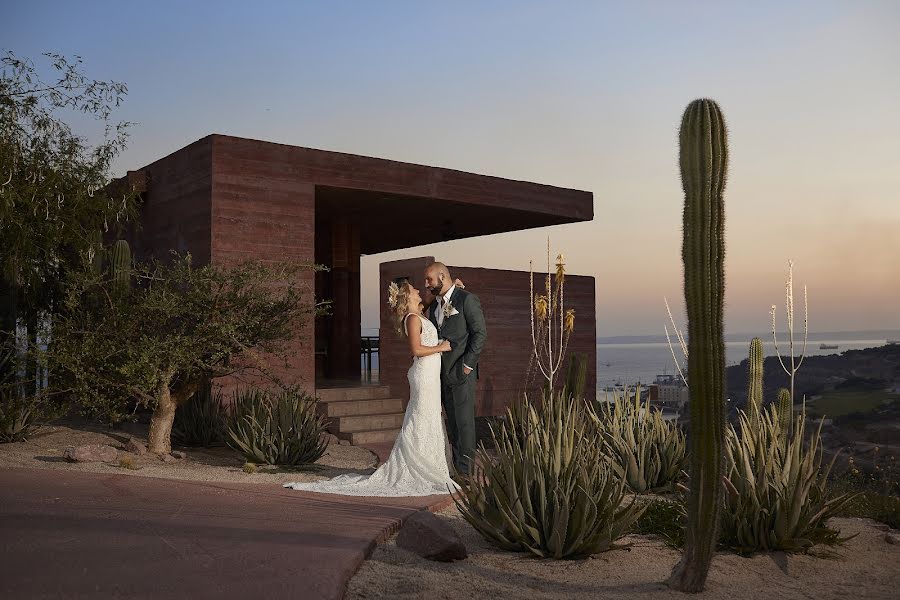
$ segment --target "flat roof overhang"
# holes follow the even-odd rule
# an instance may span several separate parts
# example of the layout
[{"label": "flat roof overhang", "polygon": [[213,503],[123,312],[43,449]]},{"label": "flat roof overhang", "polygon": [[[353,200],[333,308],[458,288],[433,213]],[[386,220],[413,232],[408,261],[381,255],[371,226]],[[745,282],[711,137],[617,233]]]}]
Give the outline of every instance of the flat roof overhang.
[{"label": "flat roof overhang", "polygon": [[288,179],[314,184],[316,189],[316,221],[343,217],[356,222],[361,228],[360,253],[371,254],[444,241],[575,222],[593,220],[593,194],[589,192],[386,159],[320,150],[215,134],[211,136],[213,144],[213,158],[218,175],[222,169],[240,171],[243,165],[251,164],[258,175],[261,168],[275,181]]},{"label": "flat roof overhang", "polygon": [[[217,134],[211,134],[173,154],[186,152],[188,148],[208,144],[212,161],[212,203],[216,203],[216,189],[235,178],[243,182],[251,175],[255,187],[280,189],[297,183],[312,184],[316,191],[315,213],[318,223],[342,218],[359,225],[361,254],[371,254],[445,241],[569,223],[593,220],[593,196],[590,192],[430,166]],[[130,172],[116,183],[120,185],[126,182],[144,193],[149,186],[144,169]]]},{"label": "flat roof overhang", "polygon": [[[480,203],[401,195],[323,186],[316,186],[316,220],[346,219],[359,225],[359,249],[362,254],[372,254],[440,242],[588,220],[592,217],[578,219],[574,216],[524,210],[511,206],[499,206]],[[587,194],[588,207],[592,208],[592,196]],[[552,208],[552,201],[548,200],[547,205]]]}]

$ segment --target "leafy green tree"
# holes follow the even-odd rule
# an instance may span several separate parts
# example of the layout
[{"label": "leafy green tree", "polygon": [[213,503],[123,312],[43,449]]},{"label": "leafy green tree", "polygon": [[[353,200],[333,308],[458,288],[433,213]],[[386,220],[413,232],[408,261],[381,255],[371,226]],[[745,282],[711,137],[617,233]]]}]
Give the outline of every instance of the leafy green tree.
[{"label": "leafy green tree", "polygon": [[120,419],[132,400],[153,409],[148,445],[151,452],[163,454],[171,452],[171,432],[175,412],[203,383],[213,378],[248,370],[286,386],[276,373],[277,362],[283,362],[292,354],[289,342],[306,323],[327,309],[327,303],[316,303],[298,277],[303,270],[317,267],[282,264],[248,263],[227,269],[207,265],[199,268],[192,265],[190,255],[174,257],[170,263],[151,262],[134,269],[131,286],[124,291],[109,274],[98,276],[88,269],[69,277],[64,306],[52,324],[53,342],[47,355],[48,365],[57,378],[62,392],[70,393],[86,413]]},{"label": "leafy green tree", "polygon": [[[128,91],[124,83],[91,80],[82,71],[80,57],[68,58],[52,53],[45,54],[52,76],[44,77],[31,60],[19,58],[9,51],[0,61],[0,331],[6,334],[0,342],[10,349],[17,327],[25,327],[33,344],[41,320],[46,319],[59,307],[63,292],[62,284],[67,271],[78,266],[82,254],[97,249],[102,232],[121,226],[136,215],[138,195],[129,186],[110,186],[110,168],[113,161],[125,148],[130,124],[126,122],[113,123],[110,116]],[[94,146],[73,131],[63,118],[74,112],[85,114],[98,120],[104,127],[104,138]]]}]

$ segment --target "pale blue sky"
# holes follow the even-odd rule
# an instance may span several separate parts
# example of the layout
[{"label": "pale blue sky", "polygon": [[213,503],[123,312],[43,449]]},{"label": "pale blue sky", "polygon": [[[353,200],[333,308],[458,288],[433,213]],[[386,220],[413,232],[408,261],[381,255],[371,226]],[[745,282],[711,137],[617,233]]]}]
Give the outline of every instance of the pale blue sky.
[{"label": "pale blue sky", "polygon": [[[795,259],[795,281],[809,284],[812,330],[900,328],[900,55],[900,2],[457,2],[453,3],[393,2],[28,2],[6,7],[0,29],[0,47],[33,58],[43,51],[82,55],[90,77],[126,81],[130,93],[117,117],[135,121],[130,148],[116,165],[117,172],[141,166],[212,132],[394,159],[589,190],[595,194],[595,222],[446,243],[363,258],[363,325],[376,325],[378,262],[431,253],[450,264],[527,270],[529,257],[540,261],[548,233],[555,250],[566,252],[572,272],[597,277],[599,334],[660,334],[664,320],[663,295],[681,305],[680,219],[682,200],[677,168],[676,133],[682,109],[693,98],[707,96],[720,102],[730,126],[732,165],[727,191],[727,330],[765,334],[770,304],[782,304],[787,258]],[[87,136],[97,134],[91,123],[78,123]]]}]

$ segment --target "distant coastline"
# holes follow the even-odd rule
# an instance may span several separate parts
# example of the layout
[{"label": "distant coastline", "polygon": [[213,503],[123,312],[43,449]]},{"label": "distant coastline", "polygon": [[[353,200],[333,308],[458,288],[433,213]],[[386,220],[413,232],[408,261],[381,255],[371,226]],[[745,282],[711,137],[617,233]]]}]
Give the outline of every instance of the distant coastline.
[{"label": "distant coastline", "polygon": [[[823,332],[810,332],[808,340],[817,342],[828,341],[871,340],[893,340],[900,339],[900,330],[896,329],[888,330],[835,331]],[[666,335],[646,335],[626,336],[597,336],[597,344],[631,344],[654,343],[666,343]],[[754,337],[760,337],[765,341],[771,341],[771,331],[761,333],[733,333],[725,335],[725,342],[749,342]],[[787,332],[778,332],[778,340],[788,340]],[[799,335],[795,332],[795,343],[798,338],[802,341],[802,330]]]}]

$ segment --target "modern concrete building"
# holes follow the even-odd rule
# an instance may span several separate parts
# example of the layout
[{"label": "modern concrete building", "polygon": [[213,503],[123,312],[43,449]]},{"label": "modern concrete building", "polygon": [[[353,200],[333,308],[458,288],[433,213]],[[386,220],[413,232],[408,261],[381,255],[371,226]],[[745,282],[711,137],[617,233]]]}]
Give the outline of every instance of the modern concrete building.
[{"label": "modern concrete building", "polygon": [[[341,402],[327,409],[333,417],[366,416],[402,393],[400,389],[347,390],[340,383],[360,380],[360,256],[442,241],[593,219],[592,193],[451,170],[221,135],[209,135],[128,175],[130,181],[139,183],[143,198],[141,229],[131,240],[137,257],[164,256],[171,250],[190,251],[197,261],[229,266],[250,259],[326,264],[331,270],[308,276],[308,284],[318,298],[333,299],[333,314],[300,333],[294,344],[297,352],[280,374],[315,390],[326,403]],[[497,275],[459,269],[490,306],[491,302],[528,302],[519,289],[502,288],[523,274]],[[522,344],[520,329],[529,325],[518,312],[494,308],[491,317],[491,344]],[[341,432],[388,430],[395,421],[363,419],[344,421]],[[580,329],[593,331],[594,306],[584,290],[578,317]],[[500,409],[496,394],[484,388],[478,392],[483,412],[493,413]],[[380,363],[391,381],[399,356],[388,345]],[[495,377],[490,380],[508,390],[509,384]],[[593,377],[593,361],[588,370]]]}]

